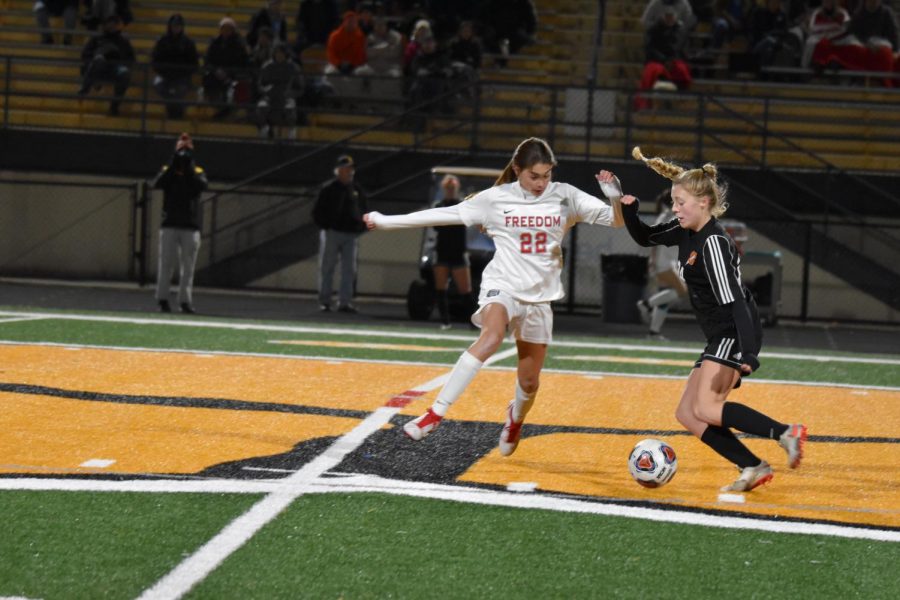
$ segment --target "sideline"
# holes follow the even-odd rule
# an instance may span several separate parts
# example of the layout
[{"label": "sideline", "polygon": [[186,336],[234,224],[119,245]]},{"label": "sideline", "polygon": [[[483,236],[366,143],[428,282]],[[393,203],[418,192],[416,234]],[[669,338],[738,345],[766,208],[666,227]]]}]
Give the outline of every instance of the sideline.
[{"label": "sideline", "polygon": [[112,492],[244,494],[267,494],[299,492],[297,496],[307,493],[381,493],[487,505],[611,516],[711,527],[765,531],[776,533],[817,535],[900,543],[900,531],[827,524],[712,515],[704,513],[639,507],[613,503],[599,503],[538,493],[534,494],[513,493],[461,486],[386,479],[376,475],[349,475],[338,477],[319,478],[300,483],[286,479],[249,481],[241,480],[155,480],[134,480],[128,481],[104,480],[24,478],[0,478],[0,490]]}]

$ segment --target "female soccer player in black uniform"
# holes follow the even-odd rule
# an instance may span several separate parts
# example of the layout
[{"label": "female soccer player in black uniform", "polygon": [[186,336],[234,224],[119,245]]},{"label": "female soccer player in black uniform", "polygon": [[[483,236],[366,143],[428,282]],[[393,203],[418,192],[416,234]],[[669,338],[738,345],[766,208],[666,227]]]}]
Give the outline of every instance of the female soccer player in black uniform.
[{"label": "female soccer player in black uniform", "polygon": [[[467,228],[462,225],[435,226],[437,236],[435,248],[436,256],[433,271],[436,296],[441,322],[441,330],[451,329],[449,312],[448,291],[449,279],[452,275],[458,294],[465,298],[467,304],[474,304],[471,300],[471,279],[467,246]],[[443,197],[436,207],[447,207],[459,204],[460,181],[455,175],[447,174],[441,183]]]},{"label": "female soccer player in black uniform", "polygon": [[717,171],[715,165],[707,164],[700,168],[688,170],[658,158],[646,159],[636,147],[632,154],[655,171],[673,182],[671,194],[675,219],[649,227],[638,217],[638,199],[629,195],[623,196],[618,181],[612,173],[603,170],[599,178],[606,196],[620,196],[626,227],[638,245],[648,247],[653,245],[678,246],[679,271],[688,288],[692,308],[708,342],[690,375],[676,413],[677,420],[702,441],[741,470],[740,477],[721,491],[749,491],[773,479],[773,471],[769,464],[756,456],[735,436],[732,429],[776,440],[787,451],[789,467],[796,468],[802,459],[807,430],[803,424],[785,425],[743,404],[726,401],[730,391],[740,385],[742,375],[748,375],[759,367],[758,355],[761,345],[762,331],[754,300],[741,281],[740,258],[733,241],[717,219],[727,208],[724,190],[717,182]]}]

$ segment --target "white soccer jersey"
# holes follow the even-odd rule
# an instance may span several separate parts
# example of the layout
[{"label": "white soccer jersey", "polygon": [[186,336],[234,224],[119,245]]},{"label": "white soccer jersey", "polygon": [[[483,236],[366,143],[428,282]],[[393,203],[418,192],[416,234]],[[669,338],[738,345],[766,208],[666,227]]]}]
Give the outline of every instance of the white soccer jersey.
[{"label": "white soccer jersey", "polygon": [[533,303],[557,300],[565,296],[561,282],[562,244],[566,231],[579,222],[611,226],[614,219],[613,209],[603,201],[568,184],[551,182],[539,198],[522,189],[517,181],[484,190],[469,200],[450,207],[434,208],[403,215],[387,216],[373,211],[369,216],[377,228],[385,230],[403,228],[460,224],[481,226],[494,241],[496,249],[494,256],[483,272],[481,288],[502,290],[522,302]]}]

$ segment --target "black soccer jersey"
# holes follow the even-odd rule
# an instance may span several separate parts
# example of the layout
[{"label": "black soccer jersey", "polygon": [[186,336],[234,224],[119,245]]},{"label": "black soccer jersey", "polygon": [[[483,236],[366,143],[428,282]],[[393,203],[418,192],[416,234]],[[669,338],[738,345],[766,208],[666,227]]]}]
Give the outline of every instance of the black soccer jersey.
[{"label": "black soccer jersey", "polygon": [[740,256],[732,239],[714,216],[698,233],[682,228],[676,219],[649,227],[638,217],[638,202],[622,207],[627,229],[638,245],[647,247],[655,245],[678,246],[679,274],[687,285],[693,311],[707,339],[728,333],[737,334],[743,355],[742,361],[755,368],[758,364],[756,357],[761,346],[761,326],[752,296],[741,281]]},{"label": "black soccer jersey", "polygon": [[[455,266],[467,264],[465,256],[467,249],[467,229],[464,225],[435,226],[437,234],[436,247],[437,263]],[[439,207],[447,207],[459,204],[460,199],[444,199],[436,205]]]}]

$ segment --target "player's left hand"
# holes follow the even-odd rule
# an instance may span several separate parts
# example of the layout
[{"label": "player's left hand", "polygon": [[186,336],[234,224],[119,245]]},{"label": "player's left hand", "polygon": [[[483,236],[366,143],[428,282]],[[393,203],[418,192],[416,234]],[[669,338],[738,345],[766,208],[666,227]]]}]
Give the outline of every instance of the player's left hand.
[{"label": "player's left hand", "polygon": [[609,198],[618,198],[623,195],[620,180],[611,172],[606,170],[602,170],[596,174],[596,178],[604,194]]},{"label": "player's left hand", "polygon": [[741,365],[740,370],[743,375],[750,375],[753,371],[752,367],[745,363]]}]

